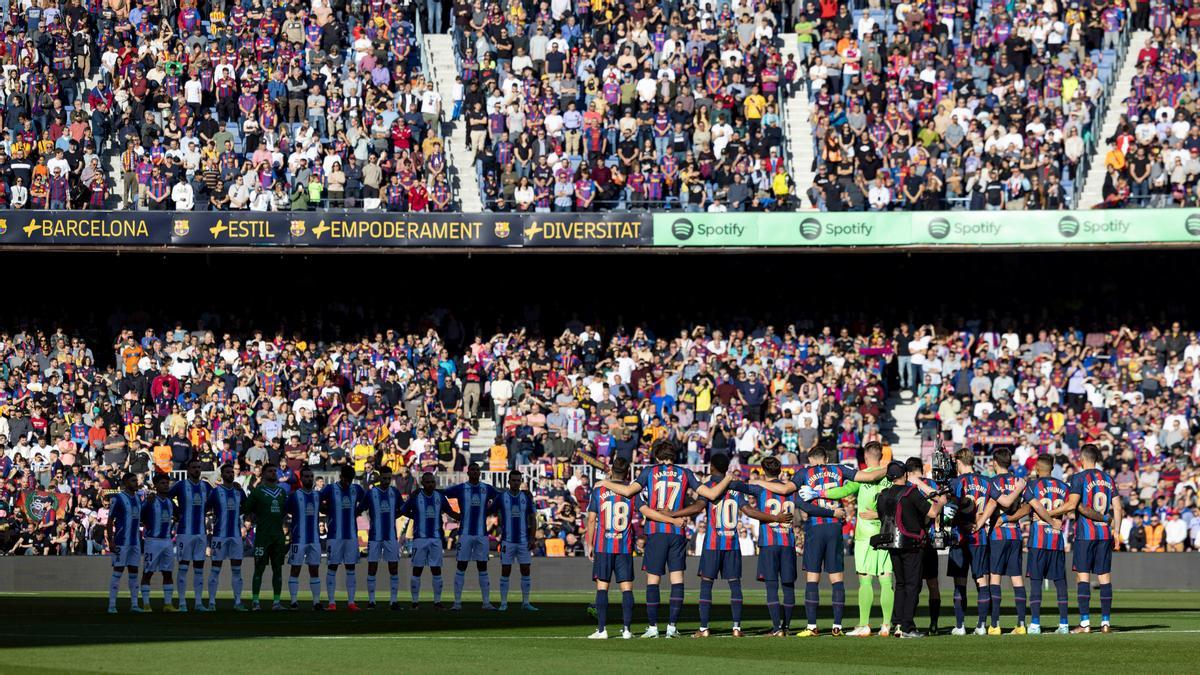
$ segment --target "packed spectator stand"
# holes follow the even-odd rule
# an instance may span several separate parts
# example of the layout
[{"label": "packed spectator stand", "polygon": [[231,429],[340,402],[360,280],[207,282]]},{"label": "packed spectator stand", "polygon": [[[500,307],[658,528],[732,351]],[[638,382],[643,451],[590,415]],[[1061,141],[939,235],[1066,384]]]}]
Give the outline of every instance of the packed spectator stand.
[{"label": "packed spectator stand", "polygon": [[[647,326],[602,333],[577,321],[544,338],[520,330],[447,343],[431,318],[425,333],[378,332],[348,340],[315,341],[298,334],[224,335],[201,329],[123,331],[102,348],[59,330],[25,330],[2,335],[0,547],[8,554],[101,553],[106,494],[122,471],[135,471],[145,480],[156,471],[176,472],[194,457],[207,472],[231,461],[244,484],[256,483],[262,462],[281,460],[286,482],[306,464],[324,472],[349,463],[365,481],[383,464],[393,468],[406,489],[419,472],[434,471],[445,482],[456,480],[468,461],[478,461],[500,481],[506,468],[521,467],[539,500],[539,551],[555,556],[580,553],[580,499],[603,466],[617,455],[645,464],[652,443],[674,442],[680,462],[700,467],[712,453],[731,453],[748,476],[765,456],[795,467],[816,443],[835,449],[839,462],[856,463],[863,443],[880,439],[895,456],[928,452],[940,434],[948,446],[972,446],[982,462],[996,445],[1014,447],[1018,473],[1024,473],[1041,453],[1055,456],[1057,471],[1068,476],[1081,443],[1098,443],[1134,518],[1125,536],[1129,549],[1172,550],[1195,548],[1200,526],[1197,504],[1197,402],[1200,340],[1178,326],[1085,333],[1069,327],[1025,334],[969,321],[951,331],[930,326],[869,329],[862,334],[818,325],[720,329],[701,326],[657,334]],[[915,408],[918,439],[894,438],[891,414]],[[744,545],[752,551],[754,528],[747,527]]]}]

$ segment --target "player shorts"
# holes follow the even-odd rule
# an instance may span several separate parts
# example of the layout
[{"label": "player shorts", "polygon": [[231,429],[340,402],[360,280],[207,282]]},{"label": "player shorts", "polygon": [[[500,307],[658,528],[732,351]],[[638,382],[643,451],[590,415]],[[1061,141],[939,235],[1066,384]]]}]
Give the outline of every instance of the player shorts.
[{"label": "player shorts", "polygon": [[460,538],[457,557],[457,561],[478,561],[487,562],[489,555],[489,543],[486,535],[462,535]]},{"label": "player shorts", "polygon": [[779,581],[783,583],[794,583],[797,578],[796,554],[793,546],[765,546],[760,548],[757,560],[757,580],[769,582]]},{"label": "player shorts", "polygon": [[1112,549],[1112,539],[1085,540],[1077,539],[1074,544],[1073,559],[1073,572],[1102,575],[1111,573]]},{"label": "player shorts", "polygon": [[143,572],[147,573],[168,572],[174,572],[176,567],[175,545],[172,540],[166,539],[147,538],[144,543]]},{"label": "player shorts", "polygon": [[211,542],[212,558],[213,562],[228,560],[235,561],[239,563],[244,559],[243,542],[241,537],[214,537]]},{"label": "player shorts", "polygon": [[621,553],[595,553],[593,561],[593,581],[624,583],[634,581],[633,558],[631,554]]},{"label": "player shorts", "polygon": [[522,544],[514,542],[501,542],[500,547],[501,561],[502,565],[512,565],[515,559],[518,564],[523,565],[527,565],[531,564],[531,554],[528,544]]},{"label": "player shorts", "polygon": [[947,567],[947,576],[952,578],[975,579],[983,578],[988,572],[988,547],[965,544],[951,546],[949,553],[949,561]]},{"label": "player shorts", "polygon": [[176,540],[176,553],[178,560],[187,562],[200,561],[204,561],[206,558],[207,541],[205,535],[177,535]]},{"label": "player shorts", "polygon": [[359,551],[357,539],[340,539],[334,540],[332,539],[328,541],[327,554],[327,564],[334,565],[352,565],[357,564],[359,557]]},{"label": "player shorts", "polygon": [[1026,571],[1028,578],[1035,580],[1049,580],[1054,581],[1066,579],[1065,570],[1065,552],[1061,550],[1031,548],[1028,552]]},{"label": "player shorts", "polygon": [[859,574],[864,574],[870,576],[892,575],[892,562],[888,551],[874,549],[868,541],[856,541],[854,552],[855,571]]},{"label": "player shorts", "polygon": [[399,561],[399,546],[398,541],[368,541],[368,562],[372,563],[383,562],[394,563]]},{"label": "player shorts", "polygon": [[844,554],[841,524],[836,523],[812,526],[806,531],[805,536],[803,555],[803,570],[812,573],[841,573],[844,569]]},{"label": "player shorts", "polygon": [[289,550],[288,560],[288,564],[292,566],[311,565],[319,565],[321,561],[321,551],[319,543],[313,542],[305,544],[292,544]]},{"label": "player shorts", "polygon": [[742,558],[740,550],[712,550],[704,549],[700,557],[698,575],[706,579],[714,579],[721,578],[727,580],[736,580],[741,578],[742,572]]},{"label": "player shorts", "polygon": [[939,578],[939,559],[938,550],[927,545],[922,550],[922,557],[921,578],[926,580]]},{"label": "player shorts", "polygon": [[111,556],[113,568],[125,568],[123,567],[138,568],[142,566],[142,547],[141,542],[136,542],[132,544],[124,546],[118,546],[113,549]]},{"label": "player shorts", "polygon": [[652,575],[661,576],[667,572],[684,571],[686,568],[687,538],[680,534],[656,533],[647,536],[643,564],[643,570]]},{"label": "player shorts", "polygon": [[1022,575],[1022,542],[1018,540],[992,540],[989,544],[989,559],[988,570],[990,574],[1013,577],[1018,577]]},{"label": "player shorts", "polygon": [[441,540],[437,538],[419,538],[412,541],[412,556],[411,560],[413,567],[441,567],[443,560],[443,545]]}]

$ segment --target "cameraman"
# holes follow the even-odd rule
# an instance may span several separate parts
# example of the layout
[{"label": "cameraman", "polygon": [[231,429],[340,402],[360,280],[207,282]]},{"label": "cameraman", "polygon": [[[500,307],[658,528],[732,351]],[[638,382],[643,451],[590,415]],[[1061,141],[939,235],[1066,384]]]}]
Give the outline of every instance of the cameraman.
[{"label": "cameraman", "polygon": [[892,622],[901,638],[919,638],[925,635],[916,630],[914,616],[922,578],[922,560],[929,524],[939,516],[948,499],[940,494],[931,501],[926,498],[919,487],[924,466],[919,458],[912,458],[908,464],[893,462],[888,465],[887,476],[893,485],[880,493],[877,503],[881,517],[893,517],[900,534],[901,547],[890,550],[895,584],[895,600]]}]

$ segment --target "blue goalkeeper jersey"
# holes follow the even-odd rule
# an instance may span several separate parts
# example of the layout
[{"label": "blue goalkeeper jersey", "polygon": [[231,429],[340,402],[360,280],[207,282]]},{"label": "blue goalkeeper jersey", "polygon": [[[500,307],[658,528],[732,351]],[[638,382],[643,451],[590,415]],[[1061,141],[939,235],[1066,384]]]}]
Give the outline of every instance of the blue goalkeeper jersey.
[{"label": "blue goalkeeper jersey", "polygon": [[290,536],[291,545],[319,544],[320,495],[314,491],[301,488],[290,493],[285,504],[285,512],[291,517]]},{"label": "blue goalkeeper jersey", "polygon": [[449,503],[445,495],[439,490],[434,490],[431,494],[427,494],[423,491],[414,492],[400,509],[400,515],[405,516],[413,520],[413,539],[436,539],[441,540],[443,535],[442,514],[450,510]]},{"label": "blue goalkeeper jersey", "polygon": [[366,511],[369,519],[369,541],[393,542],[397,540],[396,520],[403,502],[402,496],[399,490],[393,486],[382,489],[376,486],[368,490],[358,511]]},{"label": "blue goalkeeper jersey", "polygon": [[467,482],[449,488],[444,493],[446,497],[457,501],[461,519],[462,536],[486,536],[486,517],[492,502],[499,494],[497,490],[490,485],[482,483],[472,484]]},{"label": "blue goalkeeper jersey", "polygon": [[141,503],[137,496],[122,491],[115,494],[111,499],[109,509],[109,519],[113,524],[114,541],[109,545],[122,547],[136,545],[140,539]]},{"label": "blue goalkeeper jersey", "polygon": [[177,535],[202,536],[207,534],[206,522],[206,504],[213,487],[202,481],[195,483],[186,479],[174,484],[168,492],[168,497],[173,500],[179,516]]},{"label": "blue goalkeeper jersey", "polygon": [[520,491],[514,495],[510,490],[501,493],[495,501],[493,511],[500,513],[500,522],[502,533],[502,541],[526,546],[529,542],[528,534],[529,524],[534,517],[533,497],[528,491]]},{"label": "blue goalkeeper jersey", "polygon": [[323,488],[320,494],[321,511],[326,515],[328,537],[329,541],[342,540],[357,540],[357,528],[356,519],[358,508],[364,497],[364,491],[361,485],[353,483],[346,487],[342,486],[340,482],[336,482]]},{"label": "blue goalkeeper jersey", "polygon": [[240,486],[236,484],[230,488],[220,485],[212,489],[209,494],[207,508],[213,515],[213,536],[221,538],[237,538],[241,536],[242,517],[241,512],[243,503],[246,497],[245,493]]},{"label": "blue goalkeeper jersey", "polygon": [[168,498],[155,495],[149,498],[143,503],[141,511],[141,518],[146,538],[161,539],[171,539],[173,535],[172,530],[174,522],[174,503]]}]

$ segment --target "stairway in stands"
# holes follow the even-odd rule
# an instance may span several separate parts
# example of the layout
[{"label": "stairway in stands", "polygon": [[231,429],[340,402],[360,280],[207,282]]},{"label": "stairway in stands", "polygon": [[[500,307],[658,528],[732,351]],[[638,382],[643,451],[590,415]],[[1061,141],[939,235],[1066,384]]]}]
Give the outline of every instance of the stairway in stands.
[{"label": "stairway in stands", "polygon": [[890,423],[886,422],[882,425],[882,431],[891,445],[894,459],[902,461],[908,458],[921,455],[921,447],[915,422],[915,416],[919,406],[916,398],[911,392],[901,391],[892,395],[887,402],[891,418]]},{"label": "stairway in stands", "polygon": [[1102,127],[1096,135],[1096,147],[1078,202],[1078,208],[1090,208],[1103,201],[1103,187],[1106,176],[1105,157],[1112,147],[1106,140],[1114,135],[1126,107],[1123,102],[1132,92],[1132,79],[1136,73],[1136,56],[1149,40],[1151,36],[1150,31],[1136,31],[1131,36],[1127,52],[1111,91]]},{"label": "stairway in stands", "polygon": [[[459,203],[459,210],[468,213],[477,213],[482,211],[481,193],[474,167],[475,163],[474,153],[467,147],[468,141],[464,116],[453,123],[451,131],[445,140],[449,177]],[[453,93],[457,72],[452,39],[449,34],[424,34],[425,57],[429,59],[430,67],[435,86],[442,100],[444,121],[449,120],[454,106]]]},{"label": "stairway in stands", "polygon": [[[806,87],[799,86],[787,100],[781,113],[785,120],[784,127],[787,137],[787,153],[795,186],[795,192],[803,205],[806,199],[805,193],[812,184],[815,176],[814,165],[815,148],[814,135],[810,113],[810,104]],[[796,63],[800,62],[795,33],[785,33],[780,36],[783,43],[780,52],[786,65],[789,55],[794,56]]]}]

